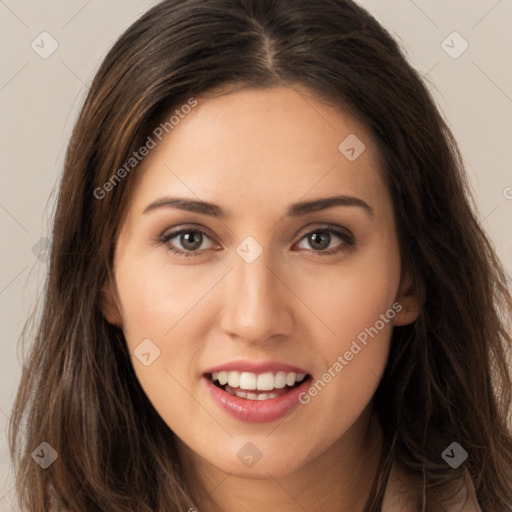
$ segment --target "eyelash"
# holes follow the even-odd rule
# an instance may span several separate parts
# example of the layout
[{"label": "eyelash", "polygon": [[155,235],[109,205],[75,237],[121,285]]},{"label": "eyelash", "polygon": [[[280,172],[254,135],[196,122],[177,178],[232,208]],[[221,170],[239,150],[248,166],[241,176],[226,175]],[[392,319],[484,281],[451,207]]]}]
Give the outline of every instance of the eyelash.
[{"label": "eyelash", "polygon": [[[326,256],[335,255],[347,251],[355,246],[355,240],[353,236],[340,230],[334,226],[328,225],[326,227],[315,229],[305,234],[300,240],[301,240],[315,233],[326,233],[333,234],[344,241],[336,248],[328,250],[316,251],[310,251],[321,256]],[[162,244],[166,245],[168,250],[172,253],[180,257],[184,257],[199,256],[205,250],[187,251],[181,250],[169,245],[169,241],[179,235],[186,233],[198,232],[207,237],[210,238],[206,232],[197,228],[185,228],[164,235],[159,240]]]}]

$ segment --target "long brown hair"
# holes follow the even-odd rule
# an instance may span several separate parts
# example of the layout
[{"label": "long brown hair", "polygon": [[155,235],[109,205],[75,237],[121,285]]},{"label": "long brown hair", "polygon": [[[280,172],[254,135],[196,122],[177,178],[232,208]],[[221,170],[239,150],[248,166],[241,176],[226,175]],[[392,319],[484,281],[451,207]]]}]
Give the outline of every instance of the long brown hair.
[{"label": "long brown hair", "polygon": [[[100,309],[103,285],[110,280],[117,230],[128,203],[136,168],[99,198],[97,192],[144,143],[167,112],[219,86],[233,84],[250,88],[267,88],[279,85],[303,87],[325,100],[348,110],[367,126],[381,151],[383,173],[393,203],[403,261],[423,291],[423,308],[416,323],[394,329],[388,366],[372,402],[383,432],[382,458],[365,512],[379,512],[392,463],[399,462],[423,479],[423,512],[437,510],[447,488],[470,476],[483,511],[512,511],[512,442],[510,429],[511,377],[506,363],[512,302],[505,275],[489,240],[477,222],[459,151],[419,74],[410,67],[393,38],[366,12],[350,0],[163,0],[144,15],[121,36],[106,57],[94,79],[69,143],[55,214],[50,261],[43,306],[14,407],[10,432],[11,455],[16,468],[18,496],[22,509],[34,512],[61,511],[158,512],[184,510],[195,506],[185,484],[173,433],[153,408],[135,376],[122,331],[105,320]],[[58,459],[46,470],[32,461],[31,452],[45,440],[58,452]],[[455,440],[470,456],[457,470],[448,466],[440,455]],[[23,337],[30,335],[28,322]]]}]

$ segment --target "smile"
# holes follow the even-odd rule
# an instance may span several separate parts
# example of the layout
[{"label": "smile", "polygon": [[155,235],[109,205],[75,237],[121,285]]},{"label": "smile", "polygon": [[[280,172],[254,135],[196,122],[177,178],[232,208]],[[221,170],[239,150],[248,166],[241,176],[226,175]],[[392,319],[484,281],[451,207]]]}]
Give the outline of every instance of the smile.
[{"label": "smile", "polygon": [[230,394],[243,399],[252,400],[269,400],[277,398],[284,395],[297,386],[304,380],[307,374],[281,371],[258,374],[250,372],[229,371],[222,371],[213,373],[208,375],[213,384]]},{"label": "smile", "polygon": [[203,376],[202,381],[211,400],[226,414],[237,420],[250,423],[260,423],[276,421],[291,413],[300,404],[299,396],[306,391],[312,380],[312,376],[304,369],[279,362],[265,362],[261,363],[235,361],[209,369]]}]

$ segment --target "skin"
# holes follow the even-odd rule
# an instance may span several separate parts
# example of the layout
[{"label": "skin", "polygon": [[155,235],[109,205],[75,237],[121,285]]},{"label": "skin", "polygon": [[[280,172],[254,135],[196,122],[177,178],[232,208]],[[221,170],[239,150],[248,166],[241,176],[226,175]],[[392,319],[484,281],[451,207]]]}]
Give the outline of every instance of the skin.
[{"label": "skin", "polygon": [[[145,158],[136,171],[136,185],[117,240],[114,265],[115,282],[104,308],[105,318],[123,328],[138,379],[153,405],[177,437],[179,452],[200,510],[253,511],[265,509],[352,512],[362,510],[376,471],[380,432],[371,413],[371,401],[386,364],[393,325],[413,323],[419,312],[418,294],[409,275],[402,268],[391,199],[382,180],[377,149],[367,129],[344,111],[321,101],[306,91],[287,86],[263,90],[245,89],[199,97],[198,104]],[[249,424],[230,417],[212,401],[205,389],[201,374],[210,367],[235,360],[278,360],[307,369],[317,380],[346,352],[357,335],[374,324],[397,301],[403,308],[307,405],[299,405],[287,417],[271,423]],[[300,217],[285,217],[289,204],[338,194],[358,197],[372,207],[373,216],[359,206],[337,206]],[[215,203],[228,213],[225,220],[164,206],[144,213],[148,205],[168,195]],[[395,467],[391,481],[403,482],[388,492],[385,511],[401,511],[400,503],[408,503],[410,512],[416,510],[417,495],[410,490],[418,487]],[[177,236],[166,244],[160,241],[162,235],[184,227],[206,231],[197,256],[181,257],[170,252],[169,246],[186,251],[183,239]],[[316,249],[308,235],[323,230],[328,223],[351,232],[356,242],[353,247],[333,234],[325,248]],[[355,161],[349,161],[337,148],[349,134],[355,134],[367,147]],[[148,367],[132,354],[143,339],[150,339],[160,350],[160,356]],[[248,235],[254,238],[264,251],[253,263],[246,263],[235,250]],[[259,462],[250,469],[240,462],[236,454],[249,441],[263,454]],[[340,247],[346,250],[330,255],[318,254]]]}]

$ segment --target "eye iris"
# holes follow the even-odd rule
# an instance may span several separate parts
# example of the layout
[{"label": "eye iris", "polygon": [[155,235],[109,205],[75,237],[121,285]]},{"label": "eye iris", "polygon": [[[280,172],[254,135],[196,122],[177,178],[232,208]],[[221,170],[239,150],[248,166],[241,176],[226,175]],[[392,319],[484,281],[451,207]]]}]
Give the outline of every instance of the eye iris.
[{"label": "eye iris", "polygon": [[180,242],[185,249],[190,250],[194,250],[198,249],[201,245],[202,241],[202,234],[198,231],[189,231],[181,234],[180,238]]},{"label": "eye iris", "polygon": [[309,236],[309,240],[312,247],[318,249],[324,249],[328,247],[330,239],[330,234],[326,232],[319,232],[321,231],[313,233]]}]

